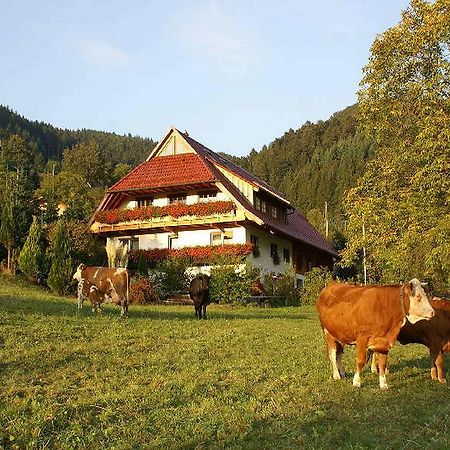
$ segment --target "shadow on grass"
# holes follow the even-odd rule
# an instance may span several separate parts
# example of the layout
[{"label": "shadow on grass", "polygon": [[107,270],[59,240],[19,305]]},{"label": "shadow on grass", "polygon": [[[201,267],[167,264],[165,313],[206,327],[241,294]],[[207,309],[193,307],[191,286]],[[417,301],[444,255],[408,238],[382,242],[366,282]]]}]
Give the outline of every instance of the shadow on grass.
[{"label": "shadow on grass", "polygon": [[[81,310],[77,308],[76,298],[59,299],[55,297],[48,300],[37,298],[25,298],[21,299],[9,296],[2,296],[0,300],[0,310],[12,314],[35,314],[49,316],[83,317],[95,315],[87,303]],[[268,309],[258,309],[248,308],[248,312],[242,312],[241,308],[214,309],[214,306],[208,309],[208,320],[245,320],[258,319],[265,320],[276,319],[315,320],[314,314],[310,315],[292,312],[283,312],[281,308]],[[132,304],[129,309],[129,315],[128,320],[140,319],[195,320],[193,306],[189,305],[184,306],[160,305],[139,306],[135,309]],[[115,316],[120,315],[120,308],[113,305],[106,305],[100,316]]]}]

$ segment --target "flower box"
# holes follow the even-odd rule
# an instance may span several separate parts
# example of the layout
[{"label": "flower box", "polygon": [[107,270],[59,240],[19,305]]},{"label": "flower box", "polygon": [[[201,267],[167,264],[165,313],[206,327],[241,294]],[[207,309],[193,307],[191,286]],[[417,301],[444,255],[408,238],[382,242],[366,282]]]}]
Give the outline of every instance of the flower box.
[{"label": "flower box", "polygon": [[101,211],[97,212],[95,216],[95,221],[104,224],[115,224],[123,222],[140,221],[147,221],[157,218],[168,217],[179,218],[185,216],[209,216],[217,214],[225,214],[230,213],[235,210],[235,206],[233,202],[227,201],[215,201],[217,202],[197,203],[192,205],[178,204],[173,204],[161,207],[155,206],[140,207],[132,209],[117,209]]}]

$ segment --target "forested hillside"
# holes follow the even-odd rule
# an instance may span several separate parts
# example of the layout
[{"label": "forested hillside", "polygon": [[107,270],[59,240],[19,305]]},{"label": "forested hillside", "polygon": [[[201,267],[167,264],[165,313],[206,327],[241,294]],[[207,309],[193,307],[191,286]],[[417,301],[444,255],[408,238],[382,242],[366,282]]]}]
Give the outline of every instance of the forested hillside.
[{"label": "forested hillside", "polygon": [[134,166],[143,161],[156,143],[151,139],[136,137],[129,135],[124,136],[106,132],[82,129],[76,131],[57,128],[43,122],[31,121],[16,113],[7,107],[0,105],[0,139],[6,139],[11,135],[18,135],[23,137],[29,149],[33,152],[36,165],[44,165],[50,160],[62,162],[63,150],[67,148],[71,148],[77,144],[94,140],[99,146],[103,157],[114,164],[125,163]]},{"label": "forested hillside", "polygon": [[[357,130],[357,108],[355,104],[335,114],[329,119],[315,123],[308,122],[295,131],[291,129],[258,152],[253,150],[245,157],[226,156],[285,194],[308,218],[320,231],[325,232],[324,204],[328,203],[328,217],[331,229],[342,231],[344,222],[341,206],[344,191],[354,185],[372,154],[372,142]],[[3,142],[13,135],[19,135],[24,139],[32,161],[34,173],[51,172],[56,161],[56,172],[60,171],[65,160],[66,171],[79,172],[78,162],[80,158],[90,162],[91,170],[97,165],[97,173],[89,175],[94,185],[106,187],[144,159],[156,144],[154,140],[91,130],[63,130],[46,123],[28,120],[6,107],[0,106],[0,138]],[[96,159],[89,158],[97,152]],[[45,184],[45,180],[41,180],[41,188]],[[81,173],[88,180],[87,174]],[[79,143],[85,147],[79,148]]]},{"label": "forested hillside", "polygon": [[232,159],[237,163],[286,194],[287,198],[307,216],[311,222],[323,232],[324,228],[324,204],[328,203],[329,222],[332,228],[342,230],[344,219],[342,214],[341,203],[345,190],[354,185],[357,179],[363,173],[366,163],[373,153],[372,142],[357,130],[357,106],[355,105],[336,113],[328,120],[315,123],[307,122],[297,130],[290,130],[267,146],[263,147],[260,152],[252,151],[249,156]]}]

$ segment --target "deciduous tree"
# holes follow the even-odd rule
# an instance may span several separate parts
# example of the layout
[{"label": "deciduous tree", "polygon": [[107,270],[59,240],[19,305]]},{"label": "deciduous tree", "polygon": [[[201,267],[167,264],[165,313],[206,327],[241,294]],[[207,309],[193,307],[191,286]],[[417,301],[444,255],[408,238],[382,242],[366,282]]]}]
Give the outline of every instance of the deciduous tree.
[{"label": "deciduous tree", "polygon": [[[375,156],[355,188],[349,191],[345,203],[349,219],[349,244],[344,256],[349,260],[359,247],[365,246],[370,258],[382,271],[382,279],[396,281],[414,276],[430,278],[443,288],[448,287],[450,267],[450,127],[450,3],[446,0],[437,0],[433,4],[422,0],[412,0],[408,9],[403,12],[401,22],[378,37],[372,45],[369,63],[365,68],[359,95],[359,104],[362,128],[376,141]],[[366,233],[364,237],[361,231],[364,222]]]}]

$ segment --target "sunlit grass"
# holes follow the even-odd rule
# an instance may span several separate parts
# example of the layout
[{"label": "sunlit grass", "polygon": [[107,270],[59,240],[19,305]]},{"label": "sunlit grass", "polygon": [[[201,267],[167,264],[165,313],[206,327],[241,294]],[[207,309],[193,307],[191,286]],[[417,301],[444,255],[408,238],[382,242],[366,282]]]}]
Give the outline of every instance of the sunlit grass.
[{"label": "sunlit grass", "polygon": [[[129,319],[120,319],[119,310],[110,306],[101,316],[94,316],[86,306],[82,313],[77,312],[75,299],[61,298],[27,284],[0,277],[0,368],[1,372],[0,425],[1,443],[4,447],[31,448],[129,449],[134,448],[287,448],[450,448],[449,427],[450,404],[449,388],[429,379],[427,350],[420,346],[394,347],[390,360],[389,391],[379,391],[377,377],[366,370],[361,390],[351,387],[351,378],[337,382],[332,381],[315,308],[234,308],[211,305],[208,309],[210,320],[194,321],[192,307],[180,306],[131,307]],[[354,350],[349,347],[344,360],[349,374],[353,369]]]}]

